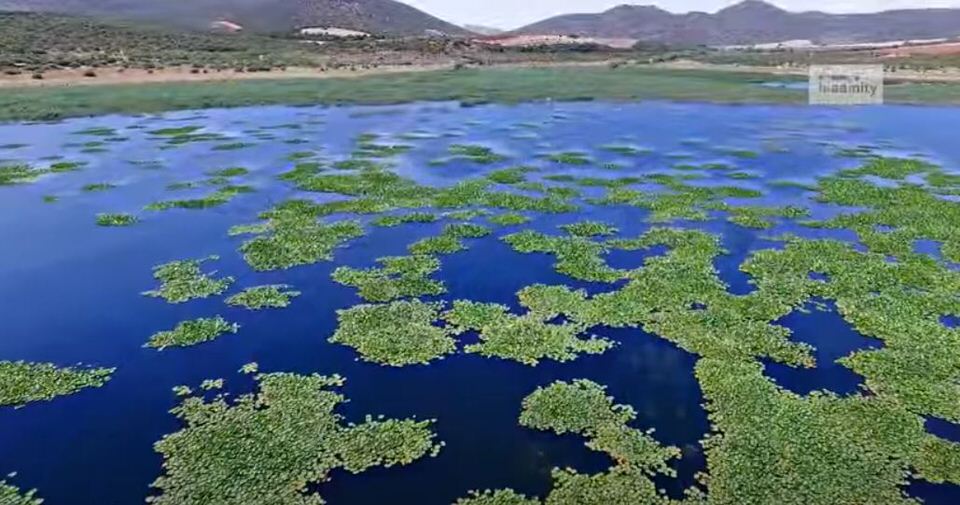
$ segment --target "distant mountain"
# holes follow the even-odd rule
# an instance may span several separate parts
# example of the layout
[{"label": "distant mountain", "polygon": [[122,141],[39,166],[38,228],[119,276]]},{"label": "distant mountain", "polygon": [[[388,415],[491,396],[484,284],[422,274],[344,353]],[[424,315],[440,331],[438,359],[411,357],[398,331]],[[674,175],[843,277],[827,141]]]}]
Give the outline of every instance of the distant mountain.
[{"label": "distant mountain", "polygon": [[519,34],[566,34],[596,37],[622,37],[673,44],[697,44],[720,45],[765,43],[804,39],[820,43],[852,43],[915,39],[925,39],[960,36],[960,9],[921,9],[888,11],[879,13],[838,15],[819,12],[790,12],[759,0],[746,0],[712,14],[697,12],[674,14],[654,6],[640,5],[622,5],[601,13],[561,15],[515,30]]},{"label": "distant mountain", "polygon": [[228,21],[242,26],[244,30],[258,32],[285,32],[306,27],[335,27],[374,33],[397,35],[421,35],[430,30],[453,35],[469,34],[467,30],[434,17],[403,3],[391,0],[0,0],[0,11],[21,11],[48,12],[141,21],[184,28],[204,29],[218,21]]},{"label": "distant mountain", "polygon": [[486,26],[469,24],[467,24],[462,27],[472,32],[482,35],[498,35],[503,33],[507,30]]}]

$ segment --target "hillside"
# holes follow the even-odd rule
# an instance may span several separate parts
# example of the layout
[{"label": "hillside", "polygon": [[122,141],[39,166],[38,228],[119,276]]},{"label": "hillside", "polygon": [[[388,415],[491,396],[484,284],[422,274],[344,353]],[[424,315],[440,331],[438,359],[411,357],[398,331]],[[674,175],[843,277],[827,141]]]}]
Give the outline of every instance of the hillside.
[{"label": "hillside", "polygon": [[212,22],[224,20],[239,24],[248,32],[289,32],[299,28],[316,26],[345,28],[367,32],[394,35],[423,35],[426,30],[435,30],[454,35],[467,34],[466,30],[441,20],[407,5],[393,0],[170,0],[153,2],[140,0],[0,0],[0,11],[19,11],[46,12],[143,21],[181,28],[206,29]]},{"label": "hillside", "polygon": [[960,36],[960,9],[929,9],[901,10],[867,14],[834,15],[821,12],[790,12],[758,0],[747,0],[712,14],[697,12],[674,14],[653,6],[622,5],[601,13],[564,15],[548,19],[516,30],[520,34],[572,34],[595,37],[622,37],[673,44],[700,44],[717,45],[765,43],[801,39],[805,39],[820,43],[851,43],[914,39],[925,39]]}]

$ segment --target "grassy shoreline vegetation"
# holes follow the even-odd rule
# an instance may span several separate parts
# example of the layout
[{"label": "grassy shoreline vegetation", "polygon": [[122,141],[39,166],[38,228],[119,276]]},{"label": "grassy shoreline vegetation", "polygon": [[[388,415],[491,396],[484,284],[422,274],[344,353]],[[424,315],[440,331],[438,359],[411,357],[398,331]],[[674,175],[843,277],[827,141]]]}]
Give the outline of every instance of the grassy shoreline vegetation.
[{"label": "grassy shoreline vegetation", "polygon": [[[459,101],[466,104],[487,103],[512,103],[541,100],[572,101],[597,100],[627,101],[646,100],[697,101],[719,103],[805,104],[807,99],[803,91],[759,86],[761,82],[785,77],[772,74],[655,68],[640,65],[613,69],[602,66],[510,67],[427,71],[356,77],[259,79],[206,82],[177,82],[58,87],[6,87],[0,95],[0,121],[33,120],[41,121],[82,116],[147,113],[187,109],[221,108],[266,105],[375,105],[422,101]],[[887,86],[885,98],[888,103],[915,104],[960,104],[960,83],[899,83]],[[479,160],[496,159],[495,153],[473,158]]]},{"label": "grassy shoreline vegetation", "polygon": [[[69,117],[119,113],[131,114],[183,109],[195,109],[263,105],[303,105],[390,104],[417,101],[460,101],[466,103],[502,102],[507,103],[536,100],[680,100],[725,103],[806,103],[806,94],[800,91],[759,86],[760,82],[780,77],[768,74],[669,69],[635,66],[612,69],[601,66],[572,66],[549,68],[489,68],[402,73],[359,77],[312,79],[265,79],[204,82],[157,83],[59,87],[5,88],[0,96],[0,121],[29,120],[52,120]],[[960,84],[899,84],[887,87],[886,98],[890,103],[960,103]],[[496,159],[495,155],[486,153],[477,160]]]}]

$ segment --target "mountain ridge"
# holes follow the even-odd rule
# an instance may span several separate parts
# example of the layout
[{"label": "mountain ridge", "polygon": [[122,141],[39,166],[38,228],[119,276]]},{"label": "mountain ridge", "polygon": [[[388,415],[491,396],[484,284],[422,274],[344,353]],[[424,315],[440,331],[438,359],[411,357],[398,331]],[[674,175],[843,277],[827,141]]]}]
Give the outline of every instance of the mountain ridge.
[{"label": "mountain ridge", "polygon": [[892,40],[948,38],[960,36],[960,8],[902,9],[872,13],[846,14],[831,14],[819,11],[791,12],[761,0],[746,0],[711,13],[693,11],[677,15],[652,5],[635,5],[623,4],[599,13],[568,14],[549,18],[520,28],[510,33],[531,35],[564,34],[597,37],[619,37],[671,44],[691,44],[722,45],[770,43],[801,39],[821,43],[856,43]]},{"label": "mountain ridge", "polygon": [[406,4],[392,0],[203,0],[150,2],[141,0],[0,0],[0,11],[45,12],[148,22],[180,28],[207,29],[213,22],[228,21],[254,32],[289,32],[300,28],[318,26],[343,28],[367,32],[394,35],[422,35],[429,30],[454,35],[468,35],[469,31],[428,14]]}]

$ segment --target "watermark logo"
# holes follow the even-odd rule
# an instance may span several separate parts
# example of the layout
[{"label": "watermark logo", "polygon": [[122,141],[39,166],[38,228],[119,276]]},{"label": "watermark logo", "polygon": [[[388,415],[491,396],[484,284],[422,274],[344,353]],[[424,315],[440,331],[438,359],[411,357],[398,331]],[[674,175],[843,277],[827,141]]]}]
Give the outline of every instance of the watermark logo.
[{"label": "watermark logo", "polygon": [[809,103],[815,105],[849,105],[882,104],[884,93],[884,65],[811,65],[809,71]]}]

